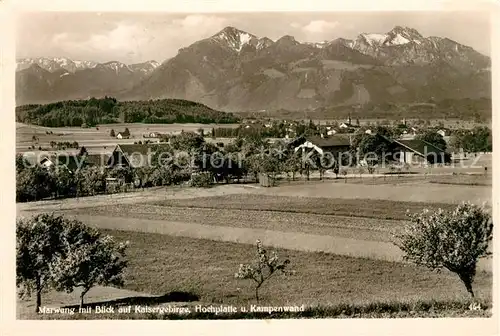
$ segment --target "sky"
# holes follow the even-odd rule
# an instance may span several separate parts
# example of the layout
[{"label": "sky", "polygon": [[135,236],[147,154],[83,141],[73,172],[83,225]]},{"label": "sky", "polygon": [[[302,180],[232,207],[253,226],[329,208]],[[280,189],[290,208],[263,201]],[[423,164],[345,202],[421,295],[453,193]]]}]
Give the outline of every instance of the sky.
[{"label": "sky", "polygon": [[66,57],[76,60],[89,60],[97,62],[118,61],[129,64],[153,60],[161,62],[176,55],[179,49],[215,34],[226,26],[232,26],[260,37],[266,36],[274,40],[284,35],[291,35],[301,42],[315,42],[335,39],[341,37],[351,39],[362,33],[386,33],[397,25],[414,28],[424,36],[435,36],[446,37],[469,46],[486,55],[490,55],[490,16],[484,12],[436,12],[338,12],[296,13],[292,12],[216,13],[138,13],[124,12],[120,13],[104,12],[38,12],[24,13],[17,19],[16,40],[16,58],[37,57]]}]

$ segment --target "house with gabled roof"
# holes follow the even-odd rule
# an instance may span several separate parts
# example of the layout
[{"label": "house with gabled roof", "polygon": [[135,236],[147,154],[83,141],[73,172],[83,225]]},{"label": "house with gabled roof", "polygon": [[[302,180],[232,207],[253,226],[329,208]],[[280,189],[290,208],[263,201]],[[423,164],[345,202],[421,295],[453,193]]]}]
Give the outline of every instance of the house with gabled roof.
[{"label": "house with gabled roof", "polygon": [[327,152],[332,153],[337,153],[349,151],[351,146],[351,137],[338,134],[330,136],[325,137],[319,136],[302,136],[290,142],[290,146],[294,147],[294,152],[302,149],[313,149],[322,155]]},{"label": "house with gabled roof", "polygon": [[417,163],[424,162],[432,164],[443,163],[447,163],[451,162],[451,155],[444,150],[426,141],[415,139],[410,140],[392,140],[393,149],[400,154],[398,156],[401,163]]},{"label": "house with gabled roof", "polygon": [[119,139],[129,139],[130,137],[130,135],[125,133],[126,132],[119,132],[116,134],[116,138]]},{"label": "house with gabled roof", "polygon": [[147,166],[151,165],[151,160],[154,153],[162,148],[169,149],[170,145],[167,143],[150,143],[146,144],[121,144],[117,145],[107,161],[107,166],[111,168],[116,167],[130,167],[134,168],[143,166]]}]

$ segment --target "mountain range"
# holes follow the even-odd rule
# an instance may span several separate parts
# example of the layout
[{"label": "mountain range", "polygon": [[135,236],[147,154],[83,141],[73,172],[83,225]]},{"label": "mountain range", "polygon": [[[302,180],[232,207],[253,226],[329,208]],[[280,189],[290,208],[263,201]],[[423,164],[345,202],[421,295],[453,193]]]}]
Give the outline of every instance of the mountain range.
[{"label": "mountain range", "polygon": [[361,33],[353,40],[340,38],[316,43],[298,41],[292,36],[286,35],[274,41],[266,37],[260,37],[233,27],[227,27],[214,35],[179,50],[177,55],[159,64],[153,61],[131,65],[118,62],[98,63],[64,59],[25,59],[18,62],[16,91],[17,104],[35,103],[110,95],[122,100],[144,100],[162,98],[177,98],[197,101],[216,109],[228,111],[251,111],[285,109],[300,110],[332,106],[388,102],[418,102],[443,99],[491,97],[491,63],[490,58],[465,45],[443,37],[425,37],[413,28],[397,26],[385,34]]},{"label": "mountain range", "polygon": [[149,61],[142,63],[128,65],[115,61],[103,63],[73,60],[66,58],[27,58],[17,60],[16,83],[16,98],[17,104],[36,103],[44,103],[61,100],[72,99],[80,99],[105,96],[107,94],[129,89],[151,74],[160,64],[155,61]]}]

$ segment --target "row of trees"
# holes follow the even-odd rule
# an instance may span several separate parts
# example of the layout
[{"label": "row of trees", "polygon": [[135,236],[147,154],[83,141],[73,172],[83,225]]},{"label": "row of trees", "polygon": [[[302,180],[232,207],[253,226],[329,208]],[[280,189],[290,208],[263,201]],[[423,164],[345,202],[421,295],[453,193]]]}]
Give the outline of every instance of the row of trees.
[{"label": "row of trees", "polygon": [[93,98],[86,100],[64,101],[41,105],[29,105],[16,108],[16,121],[51,127],[76,126],[80,127],[83,123],[88,126],[121,122],[134,123],[138,122],[146,123],[236,123],[240,120],[232,114],[214,110],[202,104],[178,99],[171,99],[140,101],[129,101],[119,102],[114,98],[107,97],[100,99]]},{"label": "row of trees", "polygon": [[462,149],[466,152],[492,152],[492,133],[490,128],[484,127],[476,127],[471,130],[461,130],[456,132],[451,136],[450,147],[456,150]]},{"label": "row of trees", "polygon": [[70,142],[68,141],[61,142],[51,141],[50,144],[51,149],[64,150],[68,148],[78,149],[80,147],[77,141]]},{"label": "row of trees", "polygon": [[28,167],[18,170],[16,176],[16,202],[26,202],[40,200],[48,198],[60,198],[84,196],[90,196],[105,192],[106,184],[106,178],[115,176],[122,173],[115,170],[106,170],[100,167],[84,167],[73,172],[64,166],[45,168],[36,166],[34,167]]}]

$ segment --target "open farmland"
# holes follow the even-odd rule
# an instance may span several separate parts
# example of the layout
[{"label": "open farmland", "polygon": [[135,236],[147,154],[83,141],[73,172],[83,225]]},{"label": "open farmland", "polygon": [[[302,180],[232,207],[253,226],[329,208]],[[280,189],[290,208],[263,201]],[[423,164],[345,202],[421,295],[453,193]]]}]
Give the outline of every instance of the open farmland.
[{"label": "open farmland", "polygon": [[[40,126],[16,123],[16,150],[19,152],[28,151],[28,148],[34,144],[37,149],[40,146],[44,148],[50,148],[50,141],[61,142],[72,142],[76,141],[80,146],[84,146],[96,153],[105,152],[111,152],[116,144],[129,144],[135,141],[144,141],[143,135],[152,132],[175,134],[185,131],[197,132],[200,128],[209,133],[213,127],[221,128],[226,127],[233,128],[239,126],[236,124],[141,124],[136,123],[124,124],[113,124],[99,125],[95,128],[66,127],[52,128]],[[124,130],[128,128],[131,134],[130,139],[118,139],[109,136],[112,128],[116,133]],[[219,141],[226,142],[226,139],[215,139],[207,138],[207,141]],[[39,141],[35,143],[31,140],[33,136],[39,137]],[[150,141],[158,141],[158,139],[151,138]],[[49,131],[54,134],[45,134]]]}]

